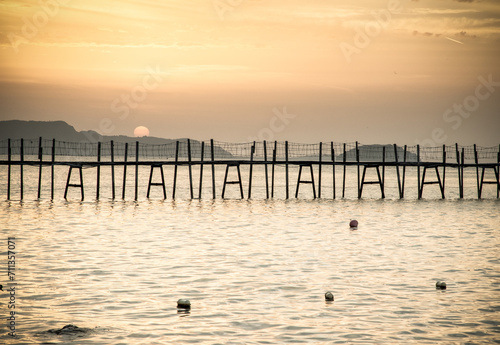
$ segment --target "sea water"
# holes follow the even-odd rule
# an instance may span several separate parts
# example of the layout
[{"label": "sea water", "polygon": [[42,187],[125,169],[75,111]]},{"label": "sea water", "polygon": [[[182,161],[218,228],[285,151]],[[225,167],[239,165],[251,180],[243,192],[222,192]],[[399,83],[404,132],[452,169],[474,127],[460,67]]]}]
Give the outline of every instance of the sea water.
[{"label": "sea water", "polygon": [[[323,171],[322,199],[312,199],[311,185],[301,185],[298,199],[294,199],[297,170],[290,172],[290,199],[285,199],[282,166],[277,180],[275,199],[266,199],[262,169],[256,169],[252,199],[240,200],[237,185],[228,186],[229,200],[220,200],[222,170],[217,173],[217,200],[211,200],[211,175],[205,177],[201,200],[190,200],[187,168],[180,169],[177,198],[172,200],[171,170],[166,171],[168,197],[164,201],[160,187],[154,186],[150,199],[145,198],[149,170],[142,167],[138,200],[134,201],[133,174],[129,179],[126,199],[121,201],[121,183],[115,200],[110,199],[110,174],[103,169],[100,201],[95,200],[95,169],[84,170],[86,198],[82,203],[77,187],[71,190],[66,201],[62,199],[67,169],[56,168],[55,200],[49,201],[48,169],[44,170],[42,198],[36,201],[38,169],[27,168],[24,200],[20,202],[18,175],[13,183],[12,200],[0,202],[0,222],[2,229],[0,243],[0,344],[286,344],[301,343],[324,344],[481,344],[500,343],[500,305],[499,202],[492,186],[483,192],[486,199],[474,200],[475,177],[471,172],[465,200],[458,199],[456,185],[450,172],[447,177],[447,199],[441,200],[437,185],[426,185],[422,201],[416,198],[414,171],[408,172],[405,199],[400,200],[394,172],[387,172],[386,199],[381,199],[379,186],[367,185],[363,199],[357,200],[355,175],[349,175],[343,199],[340,174],[336,182],[337,197],[333,200],[331,169]],[[45,332],[69,324],[90,329],[87,333],[60,335]],[[191,310],[176,309],[179,298],[190,299]],[[2,167],[0,194],[5,201],[6,170]],[[447,284],[447,290],[436,290],[435,283],[443,279]],[[357,229],[349,229],[350,218],[360,221]],[[333,292],[334,302],[324,300],[325,291]],[[244,193],[248,194],[248,174],[244,172]],[[197,197],[199,179],[195,173],[194,192]]]}]

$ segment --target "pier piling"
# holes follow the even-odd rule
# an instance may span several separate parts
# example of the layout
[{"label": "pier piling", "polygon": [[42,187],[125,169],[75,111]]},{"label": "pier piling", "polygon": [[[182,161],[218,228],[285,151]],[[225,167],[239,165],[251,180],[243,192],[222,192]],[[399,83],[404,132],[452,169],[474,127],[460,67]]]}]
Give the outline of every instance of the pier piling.
[{"label": "pier piling", "polygon": [[212,181],[212,195],[213,199],[216,199],[216,193],[215,174],[215,165],[214,144],[214,140],[212,139],[210,140],[211,146],[211,157],[212,165],[211,163]]},{"label": "pier piling", "polygon": [[249,178],[248,195],[248,199],[250,199],[251,198],[252,188],[253,167],[253,163],[256,145],[256,142],[254,141],[251,147],[250,159],[249,168]]},{"label": "pier piling", "polygon": [[42,177],[43,157],[42,138],[43,137],[39,137],[38,154],[38,158],[40,162],[39,167],[38,187],[37,195],[37,199],[40,199],[41,197],[41,189]]},{"label": "pier piling", "polygon": [[203,176],[204,158],[204,154],[205,142],[202,142],[201,145],[200,165],[200,177],[199,186],[198,199],[200,199],[202,198],[202,194]]},{"label": "pier piling", "polygon": [[23,200],[24,192],[24,140],[25,139],[21,138],[20,147],[20,198],[21,202]]},{"label": "pier piling", "polygon": [[54,177],[55,158],[55,139],[53,139],[52,142],[52,146],[51,151],[52,149],[51,160],[51,196],[50,200],[53,200],[54,198],[54,181],[55,175]]},{"label": "pier piling", "polygon": [[11,194],[11,167],[12,155],[11,140],[9,137],[8,142],[8,171],[7,175],[8,180],[7,185],[7,200],[10,200]]},{"label": "pier piling", "polygon": [[100,194],[100,184],[101,160],[101,149],[102,147],[101,142],[98,142],[97,155],[97,165],[96,184],[96,200],[99,200]]},{"label": "pier piling", "polygon": [[114,154],[114,144],[113,139],[110,143],[110,150],[111,168],[111,173],[112,191],[112,199],[114,200],[116,196],[115,193],[115,173]]},{"label": "pier piling", "polygon": [[135,164],[135,193],[134,200],[137,201],[138,199],[138,178],[139,160],[139,141],[136,141],[136,152],[135,159],[136,157]]},{"label": "pier piling", "polygon": [[125,143],[124,154],[123,174],[122,196],[122,199],[125,200],[126,192],[126,187],[127,171],[127,167],[128,149],[128,143]]},{"label": "pier piling", "polygon": [[331,151],[332,169],[332,175],[333,181],[332,179],[333,199],[337,198],[336,197],[336,171],[335,166],[336,168],[335,157],[335,151],[333,142],[331,142]]}]

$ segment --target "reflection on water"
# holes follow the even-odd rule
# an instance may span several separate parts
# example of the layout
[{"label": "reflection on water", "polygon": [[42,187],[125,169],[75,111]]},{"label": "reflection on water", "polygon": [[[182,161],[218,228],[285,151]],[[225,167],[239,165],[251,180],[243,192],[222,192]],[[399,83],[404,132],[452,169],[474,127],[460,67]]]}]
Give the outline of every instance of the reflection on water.
[{"label": "reflection on water", "polygon": [[[17,249],[16,294],[16,340],[7,335],[7,293],[0,291],[2,319],[0,342],[8,344],[76,343],[83,344],[210,344],[345,343],[484,344],[498,341],[500,332],[500,267],[498,231],[499,202],[495,200],[360,200],[281,200],[151,201],[63,202],[4,202],[0,204],[0,221],[3,225],[0,267],[4,290],[9,284],[6,278],[6,237],[15,237]],[[91,328],[91,333],[75,337],[42,333],[69,324]],[[178,298],[190,299],[192,307],[189,311],[177,309]],[[446,280],[447,290],[435,290],[436,280]],[[324,301],[325,291],[333,291],[335,302]],[[359,220],[358,230],[349,229],[349,219]]]}]

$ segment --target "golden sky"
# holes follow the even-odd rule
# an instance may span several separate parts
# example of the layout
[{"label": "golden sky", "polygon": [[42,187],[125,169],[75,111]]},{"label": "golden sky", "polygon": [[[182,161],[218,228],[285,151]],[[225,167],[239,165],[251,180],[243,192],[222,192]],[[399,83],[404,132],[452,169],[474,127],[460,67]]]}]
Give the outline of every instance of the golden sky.
[{"label": "golden sky", "polygon": [[339,141],[438,145],[458,142],[462,144],[498,145],[500,141],[500,2],[496,0],[216,0],[58,0],[24,1],[0,0],[0,119],[47,120],[64,120],[79,130],[94,130],[106,135],[133,135],[134,128],[141,125],[149,128],[151,136],[171,138],[187,137],[242,142],[253,140],[288,140],[298,142]]}]

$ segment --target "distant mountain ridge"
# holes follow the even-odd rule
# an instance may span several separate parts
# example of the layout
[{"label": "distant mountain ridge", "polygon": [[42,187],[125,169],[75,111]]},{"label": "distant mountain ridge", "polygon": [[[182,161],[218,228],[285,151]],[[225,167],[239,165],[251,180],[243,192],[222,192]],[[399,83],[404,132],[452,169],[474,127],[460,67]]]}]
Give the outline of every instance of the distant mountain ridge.
[{"label": "distant mountain ridge", "polygon": [[[187,138],[169,139],[154,137],[131,137],[122,135],[116,136],[104,136],[94,131],[76,131],[74,127],[63,121],[32,121],[11,120],[7,121],[0,121],[0,140],[15,139],[25,139],[25,144],[29,142],[38,142],[38,138],[49,140],[54,139],[61,142],[82,143],[98,143],[96,142],[108,143],[112,141],[116,143],[135,143],[136,141],[142,144],[151,145],[149,149],[154,151],[154,145],[162,145],[175,144],[177,141],[182,144],[178,154],[181,158],[188,156],[188,151],[186,147]],[[75,147],[66,147],[66,155],[95,155],[91,148],[87,151],[83,145]],[[229,152],[214,144],[214,154],[218,157],[228,158],[233,156]],[[201,141],[190,139],[192,154],[199,154],[201,150],[202,145]],[[37,155],[38,151],[32,151],[38,149],[38,145],[26,145],[24,149],[25,154]],[[0,149],[0,154],[7,154],[7,145]],[[109,147],[102,151],[103,155],[109,155]],[[205,156],[211,154],[209,150],[204,151]],[[151,150],[150,154],[155,155]]]},{"label": "distant mountain ridge", "polygon": [[63,121],[35,121],[9,120],[7,121],[0,121],[0,140],[11,139],[33,139],[41,137],[45,139],[53,139],[70,142],[104,142],[112,140],[116,142],[133,142],[138,141],[141,143],[157,145],[171,143],[174,139],[169,139],[154,137],[131,137],[122,135],[116,136],[104,136],[94,131],[76,131],[74,127]]}]

